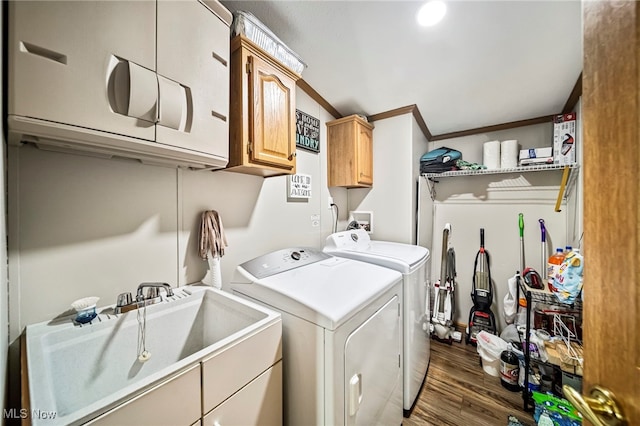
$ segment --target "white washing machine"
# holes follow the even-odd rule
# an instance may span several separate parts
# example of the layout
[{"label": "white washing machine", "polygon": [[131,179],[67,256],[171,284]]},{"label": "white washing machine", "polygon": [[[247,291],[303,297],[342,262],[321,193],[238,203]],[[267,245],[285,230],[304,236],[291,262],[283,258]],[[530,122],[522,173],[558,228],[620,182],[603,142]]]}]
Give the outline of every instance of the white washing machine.
[{"label": "white washing machine", "polygon": [[430,271],[429,250],[421,246],[391,242],[371,240],[369,235],[365,230],[357,229],[334,233],[328,237],[323,251],[330,254],[375,264],[398,271],[403,274],[403,304],[404,308],[403,321],[403,405],[405,417],[410,414],[426,376],[430,353],[429,318],[430,295],[428,279]]},{"label": "white washing machine", "polygon": [[263,304],[281,313],[283,325],[283,363],[285,424],[293,426],[304,425],[400,425],[402,421],[401,312],[402,307],[401,288],[402,277],[399,272],[369,264],[331,256],[310,248],[293,248],[272,252],[239,265],[230,286],[234,293]]}]

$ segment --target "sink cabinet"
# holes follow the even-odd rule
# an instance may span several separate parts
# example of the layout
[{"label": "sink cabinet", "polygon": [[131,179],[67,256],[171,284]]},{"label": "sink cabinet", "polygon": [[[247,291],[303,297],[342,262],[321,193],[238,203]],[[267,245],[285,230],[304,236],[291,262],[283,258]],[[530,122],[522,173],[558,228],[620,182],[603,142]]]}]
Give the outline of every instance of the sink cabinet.
[{"label": "sink cabinet", "polygon": [[267,176],[294,174],[296,170],[295,86],[300,76],[274,59],[266,52],[243,36],[238,34],[231,42],[230,138],[228,171]]},{"label": "sink cabinet", "polygon": [[87,425],[96,426],[105,426],[118,425],[122,426],[191,425],[201,417],[200,393],[200,369],[198,364],[160,384],[92,421],[88,422]]},{"label": "sink cabinet", "polygon": [[230,12],[214,0],[120,2],[98,1],[48,1],[10,2],[8,10],[9,77],[8,126],[10,143],[30,142],[42,148],[88,153],[104,157],[123,156],[147,162],[183,166],[221,168],[228,162],[228,69]]},{"label": "sink cabinet", "polygon": [[205,426],[232,424],[272,426],[281,425],[283,420],[282,363],[281,337],[282,327],[279,321],[265,329],[248,336],[241,341],[205,359],[87,423],[92,426],[107,426],[116,424],[123,426],[190,425],[201,420]]},{"label": "sink cabinet", "polygon": [[326,123],[327,129],[328,187],[367,188],[373,186],[373,125],[356,115],[350,116],[331,121]]}]

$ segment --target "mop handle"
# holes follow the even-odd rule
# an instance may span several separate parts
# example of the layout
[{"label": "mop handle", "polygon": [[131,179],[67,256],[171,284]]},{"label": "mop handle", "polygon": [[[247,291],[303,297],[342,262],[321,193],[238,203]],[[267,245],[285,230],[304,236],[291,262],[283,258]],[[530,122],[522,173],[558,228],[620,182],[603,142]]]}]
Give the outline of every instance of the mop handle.
[{"label": "mop handle", "polygon": [[520,238],[523,238],[524,230],[524,222],[523,213],[519,213],[519,232]]},{"label": "mop handle", "polygon": [[541,232],[541,244],[542,242],[541,249],[541,272],[546,270],[546,260],[547,262],[546,255],[546,228],[545,226],[544,219],[539,219],[539,221]]},{"label": "mop handle", "polygon": [[523,273],[525,265],[524,252],[524,241],[523,237],[524,233],[524,220],[523,213],[519,213],[519,230],[521,246],[521,274]]}]

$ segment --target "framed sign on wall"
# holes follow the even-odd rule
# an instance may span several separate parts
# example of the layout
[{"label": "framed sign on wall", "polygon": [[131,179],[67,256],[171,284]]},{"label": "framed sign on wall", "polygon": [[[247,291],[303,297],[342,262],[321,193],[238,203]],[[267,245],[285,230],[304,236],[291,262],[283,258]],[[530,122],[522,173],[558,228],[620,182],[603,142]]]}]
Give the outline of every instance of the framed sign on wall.
[{"label": "framed sign on wall", "polygon": [[303,174],[288,175],[288,189],[287,194],[289,199],[307,199],[311,198],[311,175]]},{"label": "framed sign on wall", "polygon": [[319,142],[320,138],[320,120],[296,109],[296,147],[302,149],[317,153],[320,152]]}]

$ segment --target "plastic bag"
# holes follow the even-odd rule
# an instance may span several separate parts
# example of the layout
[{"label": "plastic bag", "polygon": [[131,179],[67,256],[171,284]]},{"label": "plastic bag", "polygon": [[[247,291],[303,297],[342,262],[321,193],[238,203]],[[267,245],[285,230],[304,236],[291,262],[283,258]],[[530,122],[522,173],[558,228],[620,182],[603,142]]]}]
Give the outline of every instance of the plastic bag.
[{"label": "plastic bag", "polygon": [[500,357],[501,353],[509,348],[509,343],[498,336],[492,334],[485,331],[480,331],[477,335],[477,351],[481,357],[485,358],[490,361],[494,361]]},{"label": "plastic bag", "polygon": [[483,370],[488,374],[496,377],[500,377],[500,359],[501,353],[509,348],[509,344],[498,336],[492,334],[482,330],[476,335],[477,345],[477,351],[481,358]]},{"label": "plastic bag", "polygon": [[504,317],[507,324],[512,324],[516,318],[517,308],[517,302],[516,298],[518,273],[508,280],[508,291],[503,300],[503,305]]},{"label": "plastic bag", "polygon": [[554,277],[555,294],[558,300],[562,303],[573,304],[580,293],[583,283],[583,276],[584,260],[581,254],[574,251],[567,254]]}]

